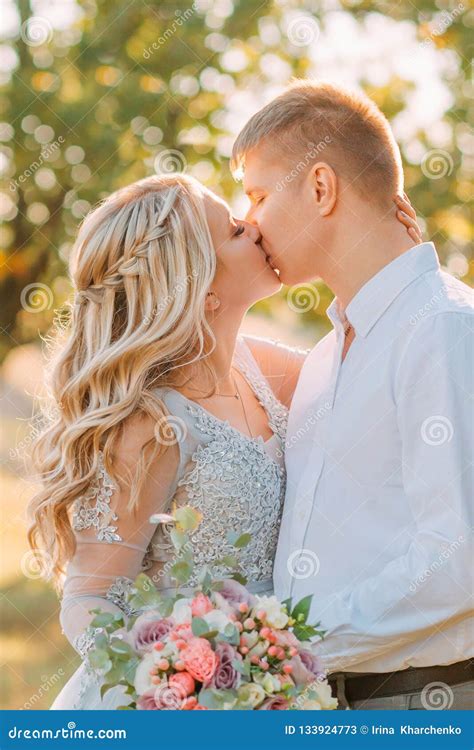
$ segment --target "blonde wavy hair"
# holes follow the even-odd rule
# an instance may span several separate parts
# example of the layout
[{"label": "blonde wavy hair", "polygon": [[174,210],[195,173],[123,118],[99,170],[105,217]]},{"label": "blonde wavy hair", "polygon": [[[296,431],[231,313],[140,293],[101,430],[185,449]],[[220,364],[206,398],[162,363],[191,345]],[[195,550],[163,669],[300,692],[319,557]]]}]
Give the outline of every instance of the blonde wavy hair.
[{"label": "blonde wavy hair", "polygon": [[[31,457],[42,489],[30,500],[28,542],[37,554],[44,578],[52,579],[60,592],[66,562],[75,554],[75,539],[70,520],[71,505],[87,490],[98,469],[99,450],[103,452],[105,468],[118,481],[113,464],[114,450],[127,418],[137,413],[148,414],[163,431],[171,428],[164,405],[154,388],[171,383],[181,366],[202,360],[216,381],[213,367],[204,361],[216,344],[205,314],[205,298],[216,271],[216,258],[205,212],[205,192],[199,182],[186,175],[151,176],[113,193],[84,219],[71,254],[70,273],[75,292],[67,325],[58,325],[50,340],[52,347],[47,380],[47,397],[42,409],[46,422],[33,447]],[[129,510],[135,509],[149,463],[165,449],[158,436],[144,444],[131,488]]]}]

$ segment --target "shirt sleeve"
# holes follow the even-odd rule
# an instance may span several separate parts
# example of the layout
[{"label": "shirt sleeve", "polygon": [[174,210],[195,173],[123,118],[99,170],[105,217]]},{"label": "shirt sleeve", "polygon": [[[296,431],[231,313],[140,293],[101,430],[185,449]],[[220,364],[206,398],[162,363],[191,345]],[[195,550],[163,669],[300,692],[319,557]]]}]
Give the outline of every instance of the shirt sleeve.
[{"label": "shirt sleeve", "polygon": [[76,550],[67,567],[60,612],[60,621],[65,635],[83,659],[93,640],[86,630],[94,615],[89,610],[96,608],[126,616],[127,612],[121,601],[121,587],[124,581],[134,580],[140,571],[145,552],[156,528],[149,520],[153,513],[167,512],[169,499],[174,486],[179,462],[179,449],[177,444],[167,447],[163,453],[153,461],[147,472],[135,510],[129,510],[130,481],[138,464],[144,436],[139,423],[125,432],[114,459],[119,482],[113,481],[104,464],[103,455],[99,453],[99,465],[96,479],[85,494],[75,502],[71,521],[76,540]]},{"label": "shirt sleeve", "polygon": [[458,313],[442,312],[419,323],[402,356],[394,383],[394,390],[403,474],[404,501],[409,503],[416,528],[406,554],[390,562],[378,574],[363,581],[351,590],[336,594],[314,605],[314,613],[328,631],[325,640],[317,644],[329,672],[347,670],[350,666],[378,656],[391,649],[428,636],[433,632],[466,617],[472,609],[472,546],[471,539],[473,483],[472,463],[473,447],[473,358],[472,315]]}]

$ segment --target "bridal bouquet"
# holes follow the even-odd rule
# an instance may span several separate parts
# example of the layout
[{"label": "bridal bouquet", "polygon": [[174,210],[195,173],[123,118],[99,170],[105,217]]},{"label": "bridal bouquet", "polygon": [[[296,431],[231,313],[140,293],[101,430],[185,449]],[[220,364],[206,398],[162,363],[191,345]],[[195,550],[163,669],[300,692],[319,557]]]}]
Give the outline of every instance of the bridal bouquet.
[{"label": "bridal bouquet", "polygon": [[95,643],[87,655],[89,668],[100,678],[102,695],[116,685],[123,685],[131,703],[119,708],[130,710],[254,710],[333,709],[337,706],[319,660],[312,652],[310,638],[324,633],[306,622],[312,597],[306,597],[293,607],[290,600],[280,603],[275,596],[252,595],[245,587],[246,582],[239,568],[237,552],[251,540],[249,535],[229,536],[229,542],[235,547],[236,555],[227,556],[217,562],[232,573],[228,578],[215,578],[207,566],[196,572],[198,583],[191,596],[184,595],[178,587],[188,582],[194,570],[189,534],[200,522],[200,514],[189,506],[176,510],[173,516],[153,516],[151,521],[175,521],[171,534],[177,557],[170,573],[178,584],[173,597],[159,592],[148,575],[140,574],[135,581],[128,597],[128,605],[139,614],[129,619],[126,626],[122,617],[96,609],[91,611],[96,615],[90,627],[95,629]]}]

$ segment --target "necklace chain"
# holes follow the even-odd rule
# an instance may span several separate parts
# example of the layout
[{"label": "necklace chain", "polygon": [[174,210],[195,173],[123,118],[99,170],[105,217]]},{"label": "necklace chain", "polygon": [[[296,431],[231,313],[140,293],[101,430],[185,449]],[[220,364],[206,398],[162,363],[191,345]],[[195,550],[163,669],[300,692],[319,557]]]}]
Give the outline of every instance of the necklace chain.
[{"label": "necklace chain", "polygon": [[[245,420],[249,432],[249,436],[253,438],[253,433],[248,420],[244,402],[241,395],[235,376],[231,373],[232,380],[236,389],[236,393],[232,394],[221,394],[219,393],[214,395],[225,397],[234,398],[240,401],[242,408]],[[210,397],[202,397],[202,401],[203,400]]]}]

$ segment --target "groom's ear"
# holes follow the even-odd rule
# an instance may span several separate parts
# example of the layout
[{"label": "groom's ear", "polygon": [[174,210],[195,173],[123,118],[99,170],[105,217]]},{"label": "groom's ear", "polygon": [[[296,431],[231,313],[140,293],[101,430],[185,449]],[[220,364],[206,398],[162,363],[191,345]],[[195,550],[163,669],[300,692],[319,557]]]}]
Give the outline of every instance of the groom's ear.
[{"label": "groom's ear", "polygon": [[332,213],[336,204],[338,184],[336,175],[331,166],[324,162],[318,162],[311,166],[310,174],[311,186],[316,207],[321,216],[326,216]]}]

